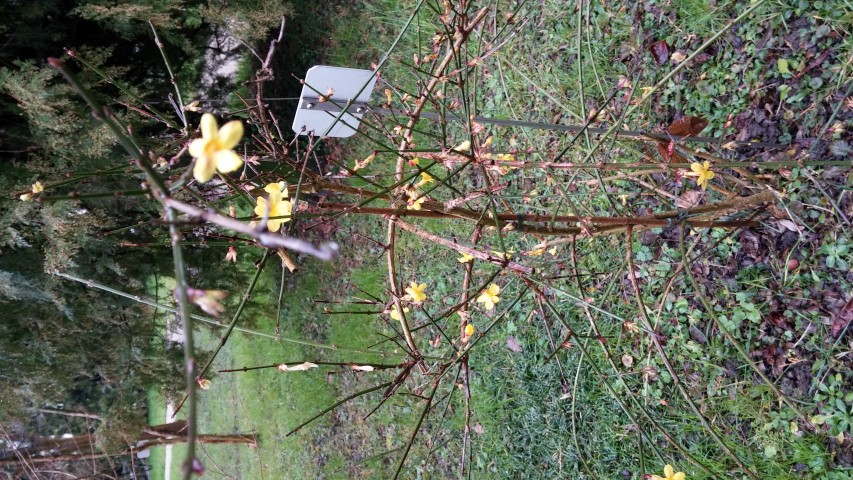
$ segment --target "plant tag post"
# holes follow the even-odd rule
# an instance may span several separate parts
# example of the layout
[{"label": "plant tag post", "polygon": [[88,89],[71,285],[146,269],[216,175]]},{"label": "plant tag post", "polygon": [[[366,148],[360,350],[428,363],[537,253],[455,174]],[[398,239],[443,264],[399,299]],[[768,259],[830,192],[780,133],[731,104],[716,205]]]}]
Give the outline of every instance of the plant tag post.
[{"label": "plant tag post", "polygon": [[307,135],[312,132],[319,136],[344,138],[349,137],[356,133],[366,109],[363,105],[369,100],[376,81],[374,71],[339,67],[317,65],[307,71],[292,128],[296,134]]},{"label": "plant tag post", "polygon": [[[314,134],[319,136],[345,138],[356,133],[362,117],[367,113],[382,115],[405,115],[404,111],[373,107],[368,103],[377,78],[374,71],[330,66],[317,65],[308,70],[299,99],[299,104],[292,128],[295,133],[302,135]],[[476,116],[472,121],[493,125],[579,133],[585,131],[594,135],[607,133],[610,129],[579,125],[570,125],[491,118]],[[672,141],[714,143],[723,143],[722,139],[718,138],[664,134],[640,131],[617,130],[612,133],[619,137],[643,141]],[[726,143],[733,146],[748,146],[756,148],[786,148],[783,144],[763,142],[732,141]],[[465,122],[463,118],[451,112],[446,112],[443,116],[434,112],[421,112],[420,117],[435,120],[453,120]]]}]

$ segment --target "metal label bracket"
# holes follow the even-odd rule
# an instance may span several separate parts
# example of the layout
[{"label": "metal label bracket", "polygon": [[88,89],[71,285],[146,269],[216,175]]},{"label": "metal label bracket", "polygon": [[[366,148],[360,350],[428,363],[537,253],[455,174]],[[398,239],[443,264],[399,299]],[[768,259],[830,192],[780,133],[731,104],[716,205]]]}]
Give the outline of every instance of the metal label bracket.
[{"label": "metal label bracket", "polygon": [[369,111],[368,103],[376,81],[375,71],[367,70],[317,65],[309,69],[304,80],[299,102],[292,128],[295,133],[302,135],[313,134],[317,136],[338,137],[349,137],[356,133],[364,113]]}]

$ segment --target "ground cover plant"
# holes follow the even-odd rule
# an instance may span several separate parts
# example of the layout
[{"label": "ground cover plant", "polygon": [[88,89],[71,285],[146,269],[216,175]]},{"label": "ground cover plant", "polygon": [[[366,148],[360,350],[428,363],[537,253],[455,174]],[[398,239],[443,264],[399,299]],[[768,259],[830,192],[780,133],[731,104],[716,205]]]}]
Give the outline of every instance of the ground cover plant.
[{"label": "ground cover plant", "polygon": [[[151,283],[155,309],[173,308],[162,320],[184,325],[187,391],[173,400],[189,428],[187,447],[174,450],[174,475],[198,473],[227,478],[847,478],[851,475],[853,404],[850,220],[851,5],[844,2],[578,2],[385,0],[356,5],[330,3],[323,17],[332,33],[327,59],[344,66],[371,68],[380,76],[372,102],[391,113],[365,116],[358,135],[346,140],[294,136],[265,97],[281,38],[255,48],[249,91],[223,111],[174,92],[178,116],[134,105],[171,127],[169,141],[141,140],[82,86],[74,85],[125,146],[146,194],[157,200],[167,228],[145,221],[145,241],[134,238],[135,248],[171,248],[175,267]],[[25,202],[85,201],[86,194],[68,195],[68,185],[45,178],[18,193]],[[201,431],[254,434],[250,446],[196,443]],[[79,65],[74,57],[52,62],[74,84]],[[328,85],[310,85],[322,101],[347,105]],[[212,263],[229,265],[229,275],[212,278],[203,273]],[[490,123],[489,118],[548,124],[522,126]],[[63,272],[93,289],[111,287]]]}]

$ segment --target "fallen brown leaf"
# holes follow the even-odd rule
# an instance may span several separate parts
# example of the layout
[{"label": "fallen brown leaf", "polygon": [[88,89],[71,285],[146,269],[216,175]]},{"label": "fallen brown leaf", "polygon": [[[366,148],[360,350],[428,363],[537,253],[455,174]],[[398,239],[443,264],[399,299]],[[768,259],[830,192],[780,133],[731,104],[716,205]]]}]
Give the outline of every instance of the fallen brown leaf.
[{"label": "fallen brown leaf", "polygon": [[833,337],[836,338],[844,331],[853,319],[853,297],[843,306],[835,317],[831,326],[830,332]]},{"label": "fallen brown leaf", "polygon": [[684,116],[672,123],[668,128],[668,133],[675,136],[693,136],[697,135],[708,126],[708,120],[700,117],[690,116]]},{"label": "fallen brown leaf", "polygon": [[509,336],[507,339],[507,347],[512,351],[516,353],[519,353],[523,351],[522,347],[515,338],[514,336]]},{"label": "fallen brown leaf", "polygon": [[665,40],[661,40],[651,44],[648,49],[652,54],[654,59],[658,65],[662,65],[666,64],[669,59],[669,47]]}]

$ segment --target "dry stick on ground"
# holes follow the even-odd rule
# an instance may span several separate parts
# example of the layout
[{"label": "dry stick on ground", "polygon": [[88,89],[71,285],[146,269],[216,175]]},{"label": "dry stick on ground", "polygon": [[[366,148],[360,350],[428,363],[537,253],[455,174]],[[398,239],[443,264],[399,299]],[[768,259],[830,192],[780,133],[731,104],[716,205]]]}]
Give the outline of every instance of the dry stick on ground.
[{"label": "dry stick on ground", "polygon": [[100,415],[89,413],[83,412],[79,412],[56,409],[46,408],[38,408],[37,411],[41,413],[60,415],[74,417],[93,419],[101,421],[102,417]]},{"label": "dry stick on ground", "polygon": [[632,239],[633,235],[631,227],[628,227],[626,234],[626,255],[629,277],[645,328],[662,362],[669,373],[675,386],[705,429],[733,461],[739,466],[741,470],[754,480],[758,478],[736,455],[707,421],[691,398],[689,394],[684,387],[659,341],[657,333],[653,330],[641,293],[635,272],[633,258]]},{"label": "dry stick on ground", "polygon": [[[453,44],[441,62],[434,71],[431,80],[421,92],[417,100],[406,126],[402,131],[402,140],[397,150],[401,153],[409,148],[412,131],[419,118],[428,98],[436,87],[455,54],[486,15],[488,8],[482,8],[469,24],[460,26]],[[392,217],[389,221],[386,238],[388,247],[387,258],[389,280],[394,306],[400,314],[400,324],[407,344],[415,358],[419,358],[420,354],[409,328],[400,300],[400,290],[397,283],[395,260],[395,239],[396,235],[395,224],[396,217]],[[397,160],[395,171],[395,181],[400,182],[403,177],[404,159],[401,155]],[[425,372],[425,368],[422,364],[420,369]]]}]

